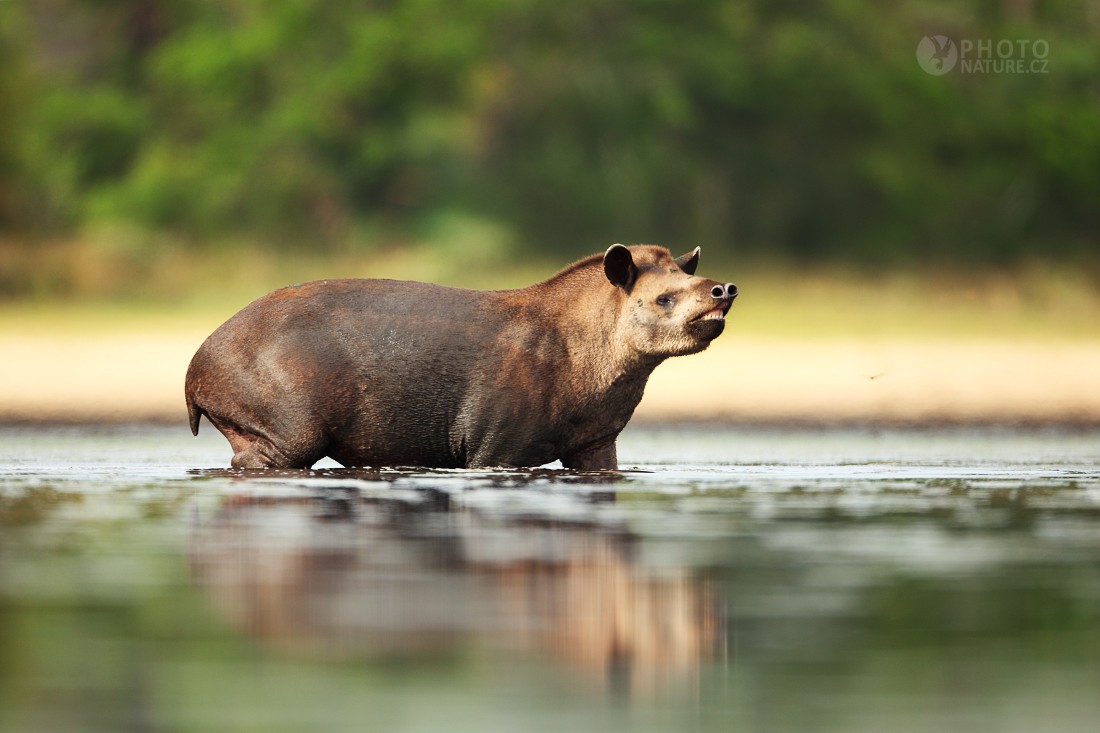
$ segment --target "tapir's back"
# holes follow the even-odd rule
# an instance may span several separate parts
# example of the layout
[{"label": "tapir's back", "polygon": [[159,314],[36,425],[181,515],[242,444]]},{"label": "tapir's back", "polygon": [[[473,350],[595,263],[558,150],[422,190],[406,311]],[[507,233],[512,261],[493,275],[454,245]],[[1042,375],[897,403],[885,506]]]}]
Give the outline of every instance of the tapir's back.
[{"label": "tapir's back", "polygon": [[462,465],[462,445],[455,445],[450,428],[461,410],[469,379],[508,321],[507,304],[494,293],[456,289],[421,283],[384,280],[325,280],[284,288],[251,303],[213,333],[194,356],[187,374],[186,391],[194,429],[202,412],[228,436],[258,434],[279,445],[292,444],[296,464],[329,455],[344,464]]}]

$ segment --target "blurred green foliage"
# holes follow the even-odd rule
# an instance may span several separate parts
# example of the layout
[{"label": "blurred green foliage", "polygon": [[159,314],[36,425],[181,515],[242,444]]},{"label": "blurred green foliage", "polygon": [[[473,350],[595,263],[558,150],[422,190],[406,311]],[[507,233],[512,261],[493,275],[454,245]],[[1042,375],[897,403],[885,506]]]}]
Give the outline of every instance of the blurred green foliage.
[{"label": "blurred green foliage", "polygon": [[[897,265],[926,262],[1003,265],[1044,258],[1096,265],[1100,224],[1100,13],[1093,2],[1016,0],[795,3],[784,0],[416,0],[322,3],[305,0],[12,0],[0,3],[0,237],[23,248],[124,223],[155,248],[166,233],[189,249],[249,240],[321,252],[454,237],[487,229],[497,233],[498,251],[580,255],[619,240],[714,245],[740,256]],[[917,42],[933,32],[959,39],[1025,39],[1048,44],[1046,73],[927,74],[916,62]],[[0,290],[19,290],[15,280],[0,278]]]}]

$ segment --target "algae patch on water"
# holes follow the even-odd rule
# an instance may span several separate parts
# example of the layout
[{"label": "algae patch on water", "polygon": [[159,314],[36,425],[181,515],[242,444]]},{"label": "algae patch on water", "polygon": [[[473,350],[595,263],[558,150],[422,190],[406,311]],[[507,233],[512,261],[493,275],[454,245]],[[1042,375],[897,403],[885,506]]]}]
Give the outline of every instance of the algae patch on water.
[{"label": "algae patch on water", "polygon": [[32,525],[43,520],[61,505],[82,502],[84,498],[82,493],[62,491],[50,486],[37,486],[11,493],[0,493],[0,526],[13,527]]}]

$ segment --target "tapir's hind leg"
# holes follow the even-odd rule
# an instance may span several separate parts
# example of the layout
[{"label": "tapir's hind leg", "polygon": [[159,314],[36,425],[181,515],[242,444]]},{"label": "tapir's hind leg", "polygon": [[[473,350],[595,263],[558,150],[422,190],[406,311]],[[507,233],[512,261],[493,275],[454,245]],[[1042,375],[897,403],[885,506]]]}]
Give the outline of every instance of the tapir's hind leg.
[{"label": "tapir's hind leg", "polygon": [[316,440],[299,440],[287,446],[279,446],[266,437],[239,429],[215,418],[211,418],[211,422],[228,440],[234,453],[231,464],[234,469],[251,468],[309,468],[324,455]]}]

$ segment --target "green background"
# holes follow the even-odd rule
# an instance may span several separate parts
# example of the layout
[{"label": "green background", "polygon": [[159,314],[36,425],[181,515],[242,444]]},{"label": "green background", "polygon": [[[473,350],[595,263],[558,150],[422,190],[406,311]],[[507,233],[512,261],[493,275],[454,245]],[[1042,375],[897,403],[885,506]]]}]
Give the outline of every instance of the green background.
[{"label": "green background", "polygon": [[[616,0],[421,0],[321,3],[298,0],[128,0],[0,1],[0,297],[133,291],[148,273],[251,248],[314,257],[376,254],[416,246],[434,256],[477,263],[534,258],[560,263],[617,242],[656,241],[684,251],[697,244],[729,261],[845,264],[866,267],[1010,268],[1037,262],[1095,269],[1100,261],[1100,12],[1089,2],[828,2]],[[927,34],[945,34],[957,42],[1016,40],[1011,58],[1029,63],[1044,51],[1043,73],[926,73],[917,62],[917,44]]]}]

